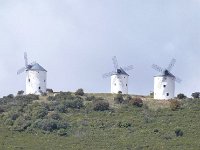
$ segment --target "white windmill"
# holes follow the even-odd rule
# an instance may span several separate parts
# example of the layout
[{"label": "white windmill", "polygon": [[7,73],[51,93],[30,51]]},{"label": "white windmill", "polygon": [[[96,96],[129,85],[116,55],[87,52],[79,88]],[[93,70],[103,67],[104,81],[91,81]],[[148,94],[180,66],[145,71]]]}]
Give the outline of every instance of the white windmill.
[{"label": "white windmill", "polygon": [[115,56],[112,58],[113,62],[115,71],[110,72],[103,75],[103,78],[111,77],[111,93],[115,93],[116,94],[120,92],[122,92],[124,94],[128,94],[128,79],[129,75],[124,71],[128,71],[133,69],[133,66],[131,65],[126,67],[122,67],[124,68],[118,66],[118,64],[116,56]]},{"label": "white windmill", "polygon": [[172,59],[168,67],[165,69],[162,68],[157,65],[153,64],[152,67],[154,69],[162,73],[161,75],[155,76],[154,77],[154,99],[163,100],[167,100],[172,99],[174,98],[175,90],[175,81],[179,83],[182,82],[180,81],[182,80],[175,76],[171,73],[170,72],[175,64],[176,60],[174,59]]},{"label": "white windmill", "polygon": [[18,75],[23,72],[26,71],[26,94],[39,94],[46,93],[46,89],[47,75],[47,71],[41,66],[38,63],[34,62],[30,64],[28,64],[27,54],[25,51],[24,55],[25,63],[25,67],[21,68],[17,73]]}]

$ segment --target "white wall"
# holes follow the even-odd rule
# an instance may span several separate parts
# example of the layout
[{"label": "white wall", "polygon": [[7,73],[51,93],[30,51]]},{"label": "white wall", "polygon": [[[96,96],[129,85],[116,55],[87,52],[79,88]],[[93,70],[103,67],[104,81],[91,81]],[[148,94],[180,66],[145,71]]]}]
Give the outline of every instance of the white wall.
[{"label": "white wall", "polygon": [[112,75],[111,78],[111,93],[118,93],[120,91],[124,94],[128,94],[128,76],[126,75]]},{"label": "white wall", "polygon": [[154,99],[163,100],[167,100],[172,99],[174,98],[175,86],[175,81],[173,77],[167,76],[166,77],[162,76],[157,76],[155,77],[154,78]]},{"label": "white wall", "polygon": [[46,71],[32,71],[30,70],[25,73],[27,73],[26,78],[26,94],[42,94],[38,91],[41,91],[45,93],[46,91],[47,76],[46,73],[47,75]]}]

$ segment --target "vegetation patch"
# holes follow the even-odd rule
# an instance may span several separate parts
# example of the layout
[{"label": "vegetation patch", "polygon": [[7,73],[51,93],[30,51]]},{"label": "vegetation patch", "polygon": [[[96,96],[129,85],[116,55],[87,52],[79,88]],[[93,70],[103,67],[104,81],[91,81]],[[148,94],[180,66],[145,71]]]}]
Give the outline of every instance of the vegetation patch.
[{"label": "vegetation patch", "polygon": [[72,150],[83,149],[91,149],[98,150],[103,149],[107,150],[114,149],[118,150],[125,149],[199,149],[200,145],[200,128],[199,124],[200,112],[200,99],[185,99],[169,101],[157,101],[138,96],[122,95],[124,101],[118,104],[114,103],[114,97],[117,95],[107,94],[84,94],[84,96],[76,95],[70,92],[60,92],[50,96],[40,97],[33,95],[25,96],[21,95],[16,97],[12,95],[6,96],[0,99],[0,109],[2,109],[0,116],[0,149],[56,149],[63,150],[68,149]]}]

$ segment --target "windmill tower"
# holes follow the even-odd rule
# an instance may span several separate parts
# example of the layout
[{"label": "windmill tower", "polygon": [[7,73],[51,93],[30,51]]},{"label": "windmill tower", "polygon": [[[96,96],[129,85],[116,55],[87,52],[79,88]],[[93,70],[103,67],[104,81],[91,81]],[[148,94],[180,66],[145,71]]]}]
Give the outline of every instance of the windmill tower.
[{"label": "windmill tower", "polygon": [[125,72],[133,69],[133,66],[131,65],[126,67],[122,67],[124,68],[118,66],[118,62],[116,56],[115,56],[111,59],[113,60],[114,68],[115,70],[111,72],[107,73],[103,75],[103,78],[111,77],[111,93],[115,93],[116,94],[120,92],[122,92],[124,94],[128,94],[128,79],[129,75]]},{"label": "windmill tower", "polygon": [[152,67],[153,69],[157,70],[157,71],[162,73],[161,75],[155,76],[154,77],[154,99],[163,100],[167,100],[172,99],[174,98],[175,90],[175,81],[179,83],[182,82],[180,81],[182,80],[175,76],[171,73],[170,72],[175,64],[176,60],[174,59],[172,59],[167,69],[164,69],[160,67],[157,65],[153,64]]},{"label": "windmill tower", "polygon": [[21,68],[17,73],[18,75],[25,71],[26,71],[26,94],[39,94],[46,93],[46,89],[47,75],[47,71],[41,66],[38,63],[34,62],[30,64],[28,64],[27,54],[25,51],[24,55],[25,63],[25,67]]}]

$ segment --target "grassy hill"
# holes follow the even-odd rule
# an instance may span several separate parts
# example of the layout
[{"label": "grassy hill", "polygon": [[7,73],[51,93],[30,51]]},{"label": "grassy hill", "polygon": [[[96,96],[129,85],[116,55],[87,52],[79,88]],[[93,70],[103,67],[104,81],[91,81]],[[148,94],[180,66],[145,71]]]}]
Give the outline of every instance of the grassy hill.
[{"label": "grassy hill", "polygon": [[[107,94],[86,94],[83,96],[77,96],[71,93],[62,93],[55,96],[51,95],[38,97],[33,95],[16,97],[10,96],[0,99],[0,149],[5,150],[25,149],[36,150],[41,149],[56,150],[54,149],[63,150],[85,150],[89,149],[100,150],[141,150],[145,149],[160,150],[177,150],[197,150],[200,146],[200,99],[186,99],[181,101],[181,107],[173,111],[170,107],[171,101],[156,101],[150,98],[142,97],[143,103],[143,107],[138,107],[127,101],[127,96],[124,96],[125,102],[121,104],[116,104],[113,99],[117,95]],[[95,111],[94,108],[99,103],[108,101],[110,106],[108,110],[100,111]],[[134,99],[135,95],[130,98]]]}]

